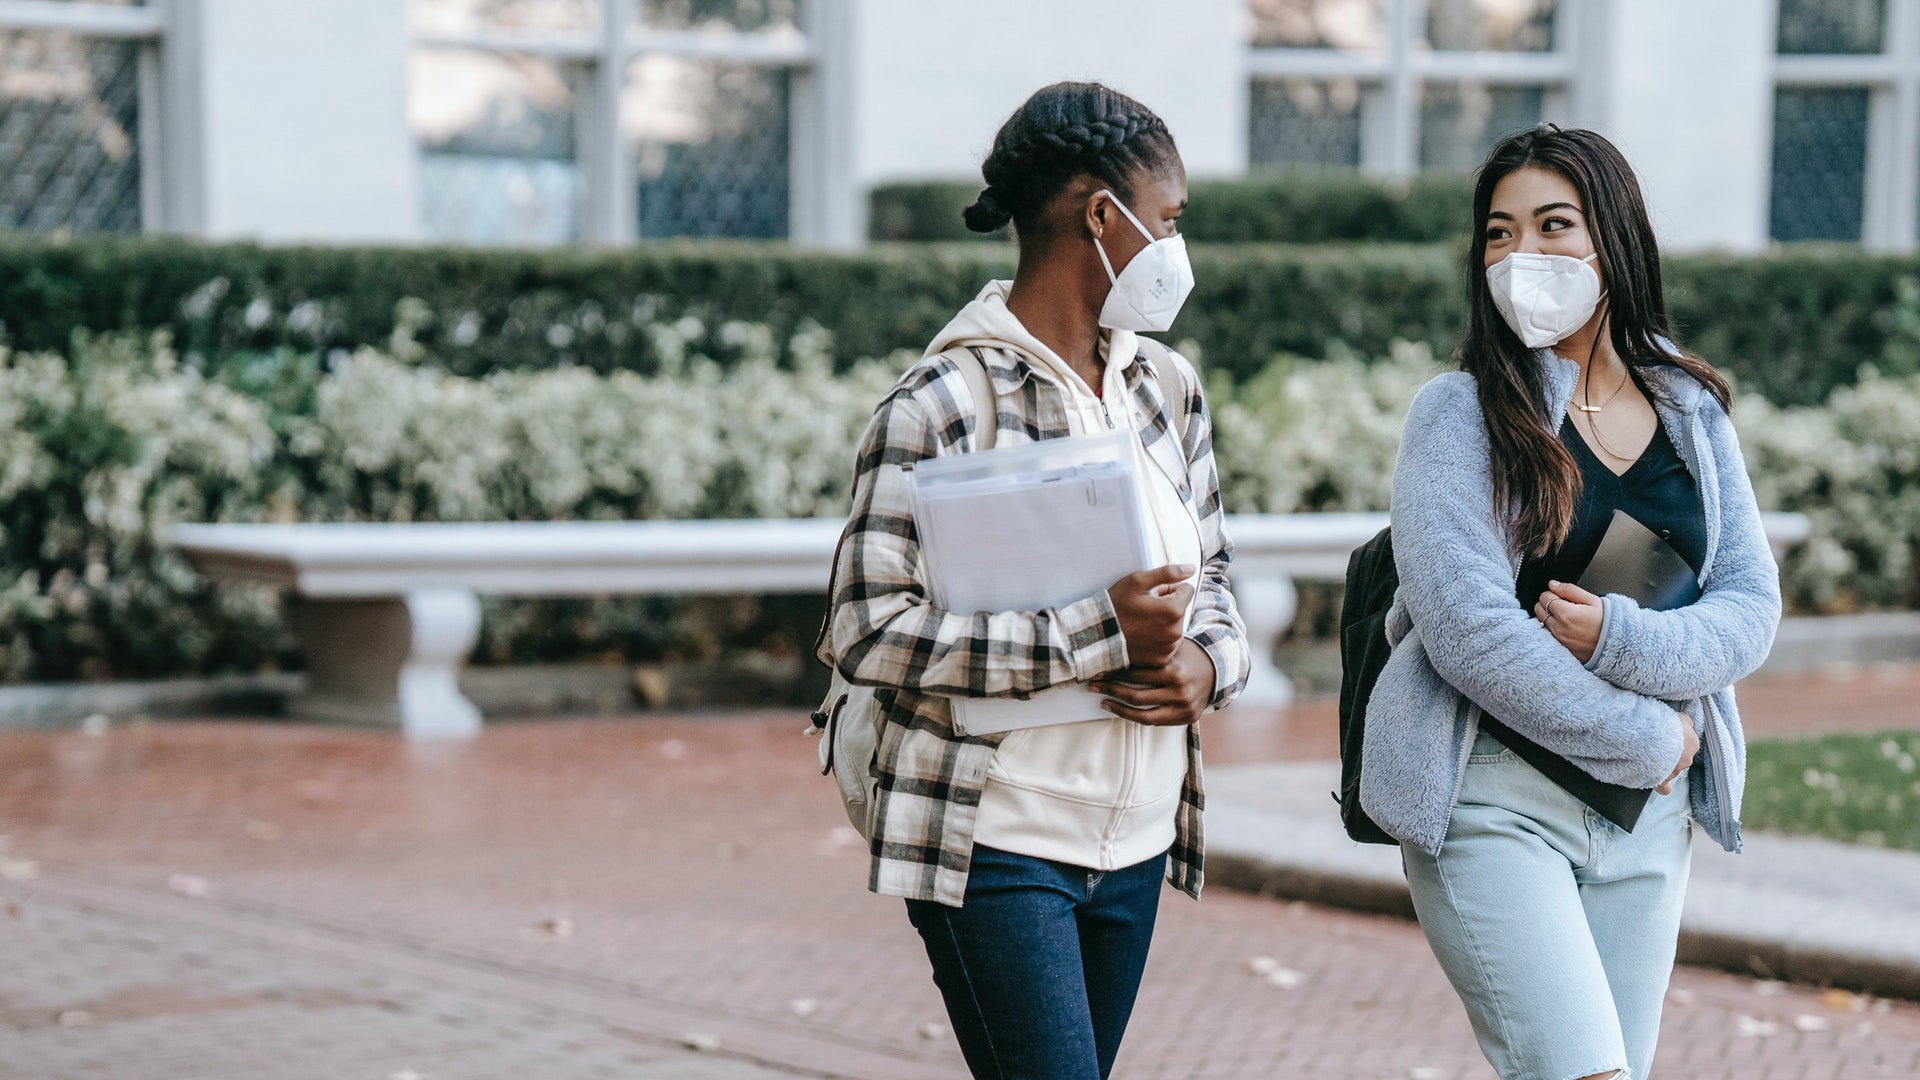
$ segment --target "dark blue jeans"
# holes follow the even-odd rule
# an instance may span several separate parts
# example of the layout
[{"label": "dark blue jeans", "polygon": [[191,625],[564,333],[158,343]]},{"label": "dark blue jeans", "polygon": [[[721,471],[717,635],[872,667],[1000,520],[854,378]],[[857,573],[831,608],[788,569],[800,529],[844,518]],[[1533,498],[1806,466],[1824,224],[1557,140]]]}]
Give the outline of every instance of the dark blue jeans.
[{"label": "dark blue jeans", "polygon": [[979,1080],[1105,1080],[1112,1067],[1141,982],[1156,917],[1165,855],[1106,873],[976,845],[962,908],[923,901],[907,901],[908,914],[924,942],[954,1030],[972,1075]]}]

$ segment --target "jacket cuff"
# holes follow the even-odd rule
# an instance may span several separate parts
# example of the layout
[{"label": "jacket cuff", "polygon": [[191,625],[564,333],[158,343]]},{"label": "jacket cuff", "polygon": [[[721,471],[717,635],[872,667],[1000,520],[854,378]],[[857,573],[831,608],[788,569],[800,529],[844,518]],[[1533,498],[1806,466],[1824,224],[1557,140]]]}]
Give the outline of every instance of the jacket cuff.
[{"label": "jacket cuff", "polygon": [[1077,682],[1088,682],[1108,673],[1126,668],[1130,664],[1125,640],[1116,610],[1108,593],[1103,591],[1057,610],[1059,625],[1068,646],[1068,659]]},{"label": "jacket cuff", "polygon": [[1629,633],[1622,624],[1631,620],[1639,605],[1629,597],[1610,593],[1602,598],[1603,617],[1599,636],[1592,655],[1585,665],[1585,669],[1607,680],[1609,670],[1616,666],[1613,662],[1616,658],[1613,654],[1619,650]]},{"label": "jacket cuff", "polygon": [[1223,708],[1237,695],[1241,680],[1230,673],[1235,670],[1236,659],[1230,651],[1232,646],[1218,637],[1189,634],[1188,638],[1198,645],[1209,660],[1215,673],[1208,705],[1208,709],[1217,710]]}]

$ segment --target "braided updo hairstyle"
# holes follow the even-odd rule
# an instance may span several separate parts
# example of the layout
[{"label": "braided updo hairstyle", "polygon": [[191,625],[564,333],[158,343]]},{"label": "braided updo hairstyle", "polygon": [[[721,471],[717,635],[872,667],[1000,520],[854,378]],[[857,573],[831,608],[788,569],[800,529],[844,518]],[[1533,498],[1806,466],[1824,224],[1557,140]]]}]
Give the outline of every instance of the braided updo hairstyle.
[{"label": "braided updo hairstyle", "polygon": [[1175,144],[1164,122],[1144,104],[1101,84],[1086,82],[1059,82],[1035,92],[1000,128],[981,170],[987,186],[962,214],[969,230],[985,233],[997,231],[1012,222],[1020,233],[1028,233],[1048,204],[1079,175],[1091,175],[1125,196],[1131,179],[1143,172],[1154,173],[1168,168],[1178,161]]}]

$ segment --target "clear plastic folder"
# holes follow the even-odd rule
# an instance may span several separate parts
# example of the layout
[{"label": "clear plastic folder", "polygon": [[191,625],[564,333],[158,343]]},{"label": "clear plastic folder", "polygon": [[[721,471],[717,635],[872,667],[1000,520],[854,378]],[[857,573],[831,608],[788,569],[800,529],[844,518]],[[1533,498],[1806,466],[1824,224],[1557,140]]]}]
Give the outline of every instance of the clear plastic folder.
[{"label": "clear plastic folder", "polygon": [[[1122,576],[1151,567],[1148,522],[1129,441],[1136,436],[1124,430],[1108,434],[1073,437],[922,462],[915,466],[910,487],[913,512],[934,602],[946,610],[962,613],[1039,610],[1064,606],[1107,589]],[[1047,690],[1024,701],[1008,698],[953,698],[955,728],[963,734],[984,734],[1030,727],[1110,718],[1097,695],[1080,685]]]}]

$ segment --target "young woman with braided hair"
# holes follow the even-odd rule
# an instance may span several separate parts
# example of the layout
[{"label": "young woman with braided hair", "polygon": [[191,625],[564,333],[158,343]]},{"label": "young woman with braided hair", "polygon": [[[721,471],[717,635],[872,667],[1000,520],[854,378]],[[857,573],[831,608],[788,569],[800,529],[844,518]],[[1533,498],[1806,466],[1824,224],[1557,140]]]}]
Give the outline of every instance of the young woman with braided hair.
[{"label": "young woman with braided hair", "polygon": [[[1021,250],[1014,279],[992,282],[951,322],[879,405],[859,450],[850,519],[835,570],[837,586],[822,656],[852,682],[874,687],[882,719],[874,766],[870,888],[905,899],[974,1077],[1091,1080],[1109,1075],[1142,977],[1163,877],[1195,897],[1201,885],[1199,717],[1236,697],[1249,671],[1245,633],[1223,576],[1229,559],[1205,404],[1190,364],[1137,332],[1166,330],[1193,283],[1175,223],[1186,201],[1185,172],[1166,125],[1142,104],[1097,83],[1061,83],[1036,92],[1001,128],[982,169],[988,186],[964,214],[969,228],[987,233],[1013,223]],[[996,447],[1122,428],[1130,429],[1156,566],[1061,608],[983,613],[943,611],[930,600],[908,499],[908,468],[917,461],[981,448],[989,424]],[[951,698],[1027,696],[1070,684],[1092,685],[1113,717],[969,737],[953,730]]]}]

